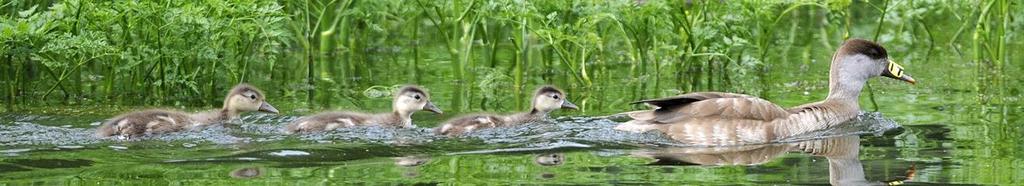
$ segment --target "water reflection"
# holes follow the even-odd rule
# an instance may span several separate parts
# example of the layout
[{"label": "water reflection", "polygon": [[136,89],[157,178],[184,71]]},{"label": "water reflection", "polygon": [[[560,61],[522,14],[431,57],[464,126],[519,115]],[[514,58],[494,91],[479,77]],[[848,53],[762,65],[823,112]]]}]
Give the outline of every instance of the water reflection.
[{"label": "water reflection", "polygon": [[425,155],[411,155],[413,156],[396,157],[391,159],[395,160],[394,164],[403,170],[402,176],[409,178],[414,178],[419,177],[420,173],[419,167],[430,162],[431,158]]},{"label": "water reflection", "polygon": [[[546,167],[554,167],[563,165],[566,157],[564,153],[544,153],[535,155],[534,160],[533,158],[535,164]],[[556,177],[556,174],[548,170],[544,170],[539,176],[539,178],[544,179],[552,179]]]},{"label": "water reflection", "polygon": [[258,167],[243,167],[245,168],[240,168],[232,171],[230,172],[230,176],[234,178],[241,179],[249,179],[257,177],[258,177],[263,174],[262,173],[261,169]]},{"label": "water reflection", "polygon": [[546,154],[539,154],[535,156],[534,161],[537,164],[543,166],[557,166],[562,165],[565,159],[565,155],[561,153],[548,153]]},{"label": "water reflection", "polygon": [[913,167],[903,179],[888,181],[868,181],[865,177],[863,167],[859,158],[860,136],[843,136],[816,140],[788,143],[744,146],[699,148],[701,147],[676,147],[652,150],[639,150],[632,153],[632,155],[641,157],[652,158],[656,160],[652,165],[758,165],[774,159],[788,152],[801,152],[824,157],[828,160],[829,168],[829,182],[834,185],[884,185],[901,184],[913,177]]},{"label": "water reflection", "polygon": [[421,155],[413,155],[415,156],[411,156],[397,157],[393,158],[395,161],[395,165],[397,165],[401,167],[416,167],[427,163],[431,160],[429,156]]}]

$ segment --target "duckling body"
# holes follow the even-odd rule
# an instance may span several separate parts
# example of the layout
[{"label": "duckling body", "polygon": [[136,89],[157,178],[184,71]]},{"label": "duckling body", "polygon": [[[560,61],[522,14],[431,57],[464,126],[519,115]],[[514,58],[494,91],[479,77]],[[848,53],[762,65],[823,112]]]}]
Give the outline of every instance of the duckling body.
[{"label": "duckling body", "polygon": [[431,102],[427,93],[419,87],[413,86],[405,86],[398,90],[393,101],[393,112],[373,114],[355,112],[343,111],[326,112],[300,118],[290,123],[285,130],[289,133],[301,133],[318,132],[332,130],[339,128],[372,125],[377,125],[402,128],[409,128],[413,127],[411,116],[415,111],[426,110],[440,114],[443,112]]},{"label": "duckling body", "polygon": [[298,120],[289,125],[288,126],[287,130],[294,133],[301,132],[327,131],[345,127],[350,127],[372,125],[377,124],[394,127],[408,127],[412,123],[410,122],[402,121],[401,117],[396,116],[392,113],[371,114],[351,112],[335,111],[337,112],[327,112],[305,117]]},{"label": "duckling body", "polygon": [[575,109],[578,107],[566,99],[564,92],[552,86],[543,86],[536,91],[534,95],[531,111],[507,115],[501,115],[480,113],[467,115],[452,119],[443,124],[435,129],[435,133],[439,135],[457,136],[480,129],[487,128],[505,127],[544,120],[548,118],[548,113],[561,108]]},{"label": "duckling body", "polygon": [[902,67],[889,60],[884,48],[870,41],[855,39],[846,42],[835,55],[831,65],[829,95],[825,100],[786,109],[763,99],[748,95],[717,92],[699,92],[664,98],[639,101],[656,108],[652,110],[638,111],[626,113],[632,120],[619,125],[615,129],[636,132],[643,132],[653,130],[662,132],[675,140],[686,144],[711,146],[770,143],[787,137],[836,126],[861,114],[858,102],[859,93],[868,79],[877,76],[885,76],[913,83],[917,82],[904,73]]},{"label": "duckling body", "polygon": [[442,135],[456,136],[474,131],[479,129],[490,128],[505,127],[547,119],[546,116],[527,113],[522,113],[506,116],[480,113],[480,114],[467,115],[447,121],[441,126],[435,129],[435,134]]},{"label": "duckling body", "polygon": [[241,84],[234,87],[226,97],[224,105],[222,109],[191,114],[179,111],[158,109],[151,109],[123,114],[115,117],[104,122],[96,132],[97,137],[119,136],[127,138],[132,138],[144,135],[174,132],[200,127],[237,118],[241,112],[258,111],[272,113],[279,113],[276,109],[265,101],[263,94],[256,88],[246,84]]},{"label": "duckling body", "polygon": [[97,137],[106,137],[116,135],[124,135],[127,137],[134,137],[146,134],[150,134],[171,132],[180,131],[184,129],[198,124],[186,113],[177,111],[157,109],[152,109],[124,114],[113,118],[105,122],[97,132]]}]

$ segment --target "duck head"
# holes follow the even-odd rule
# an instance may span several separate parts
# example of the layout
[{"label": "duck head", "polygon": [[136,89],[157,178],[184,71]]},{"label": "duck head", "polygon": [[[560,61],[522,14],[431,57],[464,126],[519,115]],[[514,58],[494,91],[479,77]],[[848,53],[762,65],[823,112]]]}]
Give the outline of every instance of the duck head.
[{"label": "duck head", "polygon": [[224,110],[230,111],[236,113],[241,112],[257,111],[278,114],[278,110],[268,103],[266,101],[263,93],[258,89],[250,85],[242,83],[233,87],[226,97],[224,104]]},{"label": "duck head", "polygon": [[537,112],[546,113],[559,109],[563,108],[570,109],[578,109],[578,107],[567,99],[564,92],[552,86],[543,86],[538,88],[534,95],[532,103],[533,108],[533,112]]},{"label": "duck head", "polygon": [[416,86],[405,86],[400,88],[395,95],[393,102],[393,107],[394,111],[404,115],[410,115],[416,111],[425,110],[439,114],[443,114],[443,111],[431,102],[428,93],[422,89]]},{"label": "duck head", "polygon": [[890,59],[885,48],[878,44],[873,42],[861,39],[852,39],[845,42],[835,55],[832,64],[832,74],[860,77],[864,79],[879,76],[887,77],[907,82],[912,84],[916,84],[916,80],[912,78],[909,74],[905,73],[903,67]]},{"label": "duck head", "polygon": [[887,77],[907,82],[915,85],[917,81],[904,71],[904,68],[890,59],[885,48],[878,44],[873,42],[861,39],[850,39],[845,42],[837,51],[834,55],[831,65],[830,74],[830,97],[838,97],[855,98],[869,78],[880,76]]}]

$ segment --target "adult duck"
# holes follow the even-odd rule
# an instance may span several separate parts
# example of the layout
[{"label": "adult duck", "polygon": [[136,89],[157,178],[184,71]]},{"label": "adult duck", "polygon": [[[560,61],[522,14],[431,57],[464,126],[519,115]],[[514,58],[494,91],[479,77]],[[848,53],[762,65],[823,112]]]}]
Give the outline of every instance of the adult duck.
[{"label": "adult duck", "polygon": [[615,126],[618,130],[641,132],[654,130],[662,132],[678,142],[695,145],[713,146],[769,143],[792,136],[835,126],[860,114],[858,99],[861,91],[868,79],[878,76],[883,76],[915,84],[915,80],[903,71],[903,67],[890,60],[885,49],[877,43],[860,39],[852,39],[845,42],[834,54],[829,73],[829,92],[825,100],[786,109],[765,100],[752,96],[740,94],[716,92],[697,92],[671,97],[639,101],[653,107],[655,109],[625,113],[633,120]]}]

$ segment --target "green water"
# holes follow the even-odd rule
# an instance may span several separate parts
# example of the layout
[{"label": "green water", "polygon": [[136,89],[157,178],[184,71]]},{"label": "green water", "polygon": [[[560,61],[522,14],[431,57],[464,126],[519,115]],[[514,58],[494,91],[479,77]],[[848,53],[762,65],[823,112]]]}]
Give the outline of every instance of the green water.
[{"label": "green water", "polygon": [[[815,7],[799,8],[772,27],[762,26],[771,22],[725,13],[743,9],[747,4],[709,5],[702,26],[705,45],[692,53],[722,53],[721,57],[680,57],[687,46],[674,44],[677,28],[654,23],[650,49],[625,40],[631,36],[606,23],[561,33],[587,35],[594,29],[603,38],[570,48],[575,56],[583,49],[599,50],[568,64],[537,29],[526,32],[526,54],[520,53],[519,27],[488,15],[491,38],[481,36],[472,42],[472,54],[460,61],[449,54],[445,39],[425,17],[397,20],[389,15],[368,14],[363,22],[334,57],[346,62],[314,67],[315,87],[307,85],[302,45],[286,39],[290,47],[253,49],[261,58],[242,71],[253,73],[244,78],[236,71],[206,71],[206,61],[165,56],[182,71],[201,74],[198,79],[174,79],[176,70],[162,70],[170,75],[149,72],[151,65],[121,66],[129,72],[109,71],[114,65],[135,64],[131,59],[103,58],[117,63],[88,64],[73,81],[46,99],[41,97],[55,81],[39,75],[8,76],[6,72],[29,69],[31,56],[7,58],[3,86],[20,88],[14,105],[7,98],[0,119],[0,184],[81,185],[134,184],[138,185],[341,184],[574,184],[751,185],[830,184],[830,157],[793,150],[751,165],[696,165],[692,162],[664,162],[635,154],[645,151],[666,150],[663,136],[621,133],[610,130],[619,120],[605,120],[602,116],[644,108],[629,102],[693,91],[712,90],[753,94],[785,107],[822,100],[826,95],[828,63],[846,28],[851,37],[874,39],[879,18],[873,7],[857,0],[845,15]],[[990,54],[991,36],[972,25],[981,9],[971,5],[945,5],[940,1],[895,1],[878,38],[893,60],[899,62],[919,82],[916,86],[881,77],[870,81],[877,109],[865,91],[861,98],[861,108],[876,112],[903,127],[883,132],[854,127],[868,132],[855,142],[864,183],[906,179],[910,167],[917,171],[906,184],[985,184],[1008,185],[1024,183],[1024,137],[1021,64],[1020,16],[1019,4],[1011,5],[1004,58]],[[227,86],[240,80],[262,87],[271,102],[283,112],[280,116],[253,114],[221,127],[156,136],[138,141],[121,141],[91,138],[91,131],[98,123],[121,112],[156,107],[194,111],[216,108]],[[304,136],[280,135],[280,127],[299,116],[332,109],[387,111],[390,99],[378,92],[402,84],[418,84],[426,88],[445,115],[415,114],[416,129],[357,128]],[[428,129],[460,114],[480,111],[506,113],[527,110],[530,90],[547,83],[561,87],[582,110],[554,112],[556,120],[512,129],[487,131],[464,138],[451,139],[430,134]],[[651,14],[614,12],[630,27],[644,21],[627,19],[660,14],[654,7]],[[240,68],[245,60],[230,52],[222,53],[225,67]],[[546,17],[548,8],[559,10],[560,5],[542,5],[529,19]],[[602,11],[585,9],[561,12],[562,18]],[[145,33],[133,33],[125,38],[136,38],[139,46],[150,41]],[[759,43],[761,29],[776,28],[771,38]],[[147,74],[172,78],[158,87]],[[185,56],[196,49],[190,47],[168,46]],[[1005,59],[1001,70],[993,67],[999,59]],[[217,81],[209,86],[187,83]],[[192,39],[173,40],[190,46]],[[185,37],[169,31],[167,38]],[[776,143],[767,149],[793,145]],[[651,1],[654,5],[670,7],[661,1]],[[119,77],[108,84],[103,77]],[[392,5],[380,11],[398,11]],[[81,23],[103,25],[107,21]],[[776,13],[785,7],[771,6]],[[529,25],[541,27],[539,20]],[[97,33],[113,33],[99,28]],[[311,89],[317,96],[306,96]]]}]

